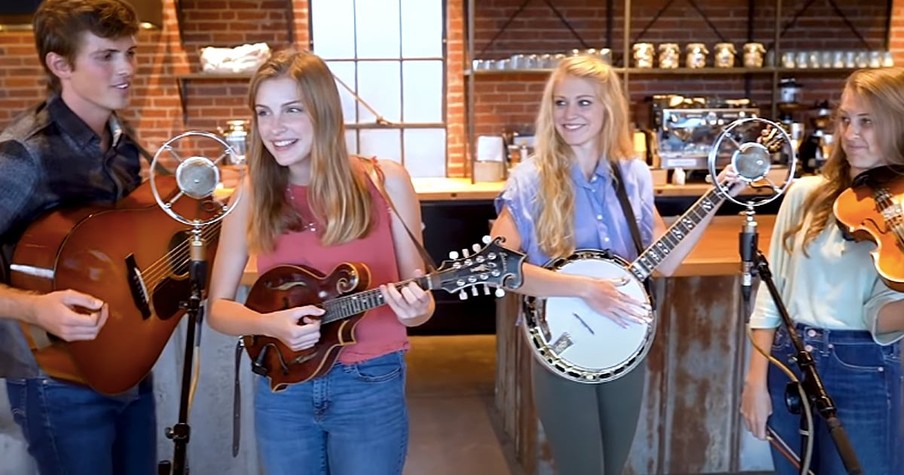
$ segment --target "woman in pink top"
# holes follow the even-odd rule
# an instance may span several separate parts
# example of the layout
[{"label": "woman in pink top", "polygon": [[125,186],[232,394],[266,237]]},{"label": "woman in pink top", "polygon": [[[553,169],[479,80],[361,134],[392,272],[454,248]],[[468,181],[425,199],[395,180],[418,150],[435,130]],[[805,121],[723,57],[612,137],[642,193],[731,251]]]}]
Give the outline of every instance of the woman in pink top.
[{"label": "woman in pink top", "polygon": [[242,199],[224,220],[211,282],[209,325],[228,335],[263,335],[276,338],[295,351],[311,348],[320,340],[320,308],[308,305],[261,315],[234,300],[250,253],[256,253],[259,274],[281,264],[301,264],[327,275],[341,262],[364,262],[370,270],[372,287],[378,285],[387,305],[368,312],[355,328],[356,343],[344,347],[335,365],[326,374],[273,393],[266,377],[258,377],[255,398],[255,421],[257,445],[265,472],[270,475],[289,473],[324,474],[401,474],[408,442],[404,352],[409,347],[405,327],[423,324],[434,313],[433,296],[411,283],[399,289],[385,284],[422,275],[423,261],[405,226],[420,240],[421,219],[418,201],[406,169],[391,161],[378,162],[384,179],[382,185],[397,210],[394,214],[370,177],[364,160],[348,155],[339,96],[332,74],[322,59],[309,52],[282,51],[274,54],[251,79],[248,102],[254,113],[249,161],[250,169]]}]

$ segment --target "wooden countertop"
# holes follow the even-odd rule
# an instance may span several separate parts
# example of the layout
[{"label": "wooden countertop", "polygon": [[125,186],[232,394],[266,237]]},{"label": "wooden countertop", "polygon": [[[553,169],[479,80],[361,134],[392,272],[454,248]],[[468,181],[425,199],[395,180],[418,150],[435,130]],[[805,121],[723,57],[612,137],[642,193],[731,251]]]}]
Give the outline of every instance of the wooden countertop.
[{"label": "wooden countertop", "polygon": [[[672,277],[730,275],[740,273],[739,235],[744,216],[716,216],[705,231],[703,236],[681,265]],[[759,250],[767,252],[775,219],[774,215],[757,215]],[[257,278],[257,269],[255,257],[251,255],[242,280],[242,284],[251,286]]]},{"label": "wooden countertop", "polygon": [[[703,236],[672,277],[685,276],[708,276],[740,274],[739,235],[745,217],[739,216],[716,216],[705,231]],[[757,215],[756,219],[758,226],[758,248],[765,253],[768,249],[775,220],[775,215]]]},{"label": "wooden countertop", "polygon": [[[471,178],[411,178],[419,199],[423,201],[470,200],[493,200],[504,188],[505,181],[482,182],[471,183]],[[705,183],[694,184],[679,185],[663,184],[654,186],[654,193],[656,197],[687,196],[701,196],[713,186]],[[743,194],[767,194],[764,192],[758,192],[750,190]]]}]

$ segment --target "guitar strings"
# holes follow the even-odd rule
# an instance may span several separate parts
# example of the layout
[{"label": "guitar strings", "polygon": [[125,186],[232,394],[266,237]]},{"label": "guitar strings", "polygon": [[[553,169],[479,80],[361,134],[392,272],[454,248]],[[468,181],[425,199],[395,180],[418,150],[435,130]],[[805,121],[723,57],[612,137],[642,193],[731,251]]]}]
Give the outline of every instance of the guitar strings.
[{"label": "guitar strings", "polygon": [[[166,276],[172,273],[173,269],[181,266],[188,262],[190,253],[190,238],[186,238],[143,270],[142,274],[147,282],[153,282],[155,285]],[[218,231],[219,223],[216,223],[216,227],[203,229],[201,233],[202,239],[209,239]]]},{"label": "guitar strings", "polygon": [[[141,271],[143,280],[148,288],[153,288],[169,275],[174,274],[175,269],[183,266],[188,262],[190,253],[190,246],[187,239],[179,243],[176,247],[165,254],[145,269]],[[206,239],[211,237],[212,233],[208,233],[202,232],[202,239]]]},{"label": "guitar strings", "polygon": [[[145,284],[148,288],[154,287],[161,282],[164,278],[172,273],[172,269],[180,267],[189,261],[190,249],[189,239],[188,237],[168,252],[141,271]],[[219,221],[213,225],[202,229],[201,234],[202,239],[208,240],[218,232],[220,227]]]}]

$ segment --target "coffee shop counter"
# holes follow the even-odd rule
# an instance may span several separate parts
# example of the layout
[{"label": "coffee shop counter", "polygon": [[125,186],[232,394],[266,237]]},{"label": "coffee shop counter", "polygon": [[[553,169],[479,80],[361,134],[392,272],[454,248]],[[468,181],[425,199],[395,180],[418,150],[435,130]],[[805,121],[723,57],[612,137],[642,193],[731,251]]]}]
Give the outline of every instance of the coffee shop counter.
[{"label": "coffee shop counter", "polygon": [[[445,200],[493,200],[504,187],[505,181],[480,182],[472,183],[470,178],[437,178],[412,178],[413,184],[421,201]],[[700,196],[710,189],[711,185],[703,183],[682,185],[660,184],[654,185],[654,194],[658,197],[683,197]]]},{"label": "coffee shop counter", "polygon": [[[654,279],[657,331],[646,360],[646,388],[638,427],[625,473],[721,473],[752,470],[768,463],[768,448],[745,432],[738,410],[748,349],[745,333],[745,306],[742,300],[738,243],[743,218],[739,216],[716,216],[701,239],[674,276]],[[531,390],[530,366],[532,355],[521,328],[514,325],[521,307],[518,295],[509,294],[496,302],[497,367],[495,401],[504,430],[513,441],[517,459],[528,474],[553,473],[551,455],[543,433],[539,428]],[[774,215],[757,215],[759,248],[767,252],[775,219]]]}]

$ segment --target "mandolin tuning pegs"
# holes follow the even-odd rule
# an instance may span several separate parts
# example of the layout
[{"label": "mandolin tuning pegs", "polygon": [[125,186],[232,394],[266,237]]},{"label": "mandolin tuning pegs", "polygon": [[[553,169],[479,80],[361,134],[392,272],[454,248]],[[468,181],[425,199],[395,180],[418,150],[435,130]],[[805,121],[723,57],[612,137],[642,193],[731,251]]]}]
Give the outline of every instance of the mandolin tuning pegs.
[{"label": "mandolin tuning pegs", "polygon": [[500,298],[504,296],[505,295],[505,291],[501,288],[496,288],[495,292],[494,293],[495,297]]}]

